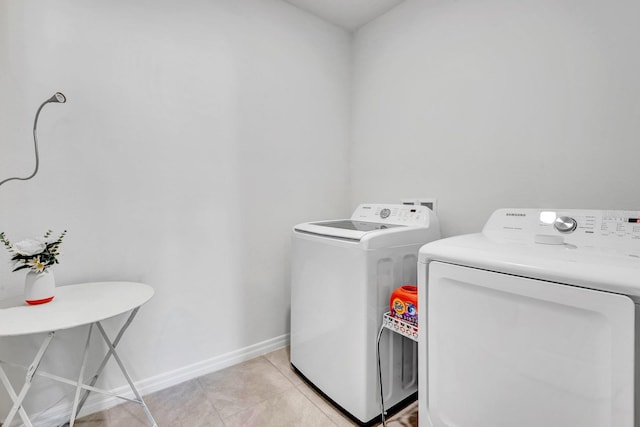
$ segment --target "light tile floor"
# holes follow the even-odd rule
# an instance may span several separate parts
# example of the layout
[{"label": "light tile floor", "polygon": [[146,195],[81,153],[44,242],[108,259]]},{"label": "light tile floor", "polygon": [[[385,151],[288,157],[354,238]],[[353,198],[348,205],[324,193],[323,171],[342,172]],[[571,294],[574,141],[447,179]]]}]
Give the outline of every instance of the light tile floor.
[{"label": "light tile floor", "polygon": [[[325,400],[293,371],[289,362],[289,347],[281,349],[220,371],[189,381],[144,397],[146,403],[160,427],[234,427],[238,426],[283,427],[289,426],[320,427],[349,427],[356,425]],[[78,420],[75,425],[81,427],[140,427],[149,425],[144,413],[138,405],[126,403],[105,411],[93,414]],[[417,403],[414,403],[387,421],[387,426],[417,426],[416,418],[406,415],[417,412]]]}]

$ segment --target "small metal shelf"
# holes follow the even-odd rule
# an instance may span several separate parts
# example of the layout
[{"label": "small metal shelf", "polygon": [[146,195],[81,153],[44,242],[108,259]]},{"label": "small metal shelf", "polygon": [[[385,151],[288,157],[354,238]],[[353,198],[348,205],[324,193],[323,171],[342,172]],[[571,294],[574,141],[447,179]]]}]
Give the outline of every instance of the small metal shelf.
[{"label": "small metal shelf", "polygon": [[413,340],[414,341],[418,342],[418,326],[408,322],[404,321],[393,316],[388,312],[383,315],[383,327],[391,330]]},{"label": "small metal shelf", "polygon": [[418,326],[409,322],[404,321],[393,316],[389,312],[383,313],[383,322],[377,337],[377,355],[378,383],[380,394],[381,416],[382,426],[386,427],[386,413],[384,405],[384,397],[382,385],[382,380],[380,356],[380,340],[384,329],[388,329],[412,340],[418,343]]}]

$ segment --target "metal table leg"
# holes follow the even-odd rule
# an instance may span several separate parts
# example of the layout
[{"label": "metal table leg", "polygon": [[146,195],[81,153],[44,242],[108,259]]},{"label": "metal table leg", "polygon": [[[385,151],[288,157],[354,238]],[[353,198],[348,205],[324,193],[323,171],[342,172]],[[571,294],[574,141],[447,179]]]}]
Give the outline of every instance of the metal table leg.
[{"label": "metal table leg", "polygon": [[120,368],[130,387],[137,399],[139,404],[141,405],[149,421],[153,427],[157,427],[157,424],[145,403],[142,397],[136,388],[133,382],[123,364],[119,356],[116,351],[114,344],[110,340],[103,328],[100,322],[95,322],[102,336],[109,347],[110,351]]},{"label": "metal table leg", "polygon": [[[113,342],[114,349],[118,344],[127,328],[129,327],[137,313],[139,309],[139,307],[133,310],[121,328]],[[88,385],[94,387],[98,379],[105,367],[112,354],[111,347],[105,356],[102,361]],[[82,409],[90,393],[90,389],[85,389],[84,393],[82,397],[78,406],[78,412]]]},{"label": "metal table leg", "polygon": [[87,338],[84,351],[82,364],[79,372],[75,395],[70,418],[69,425],[73,427],[78,411],[78,405],[81,389],[82,389],[84,373],[88,355],[88,352],[90,345],[91,336],[93,328],[93,324],[90,324],[88,331]]},{"label": "metal table leg", "polygon": [[0,379],[14,403],[2,425],[10,426],[17,412],[18,413],[26,427],[33,427],[33,426],[26,412],[22,406],[22,403],[27,393],[31,386],[33,377],[36,373],[39,367],[41,361],[49,345],[55,334],[55,332],[49,332],[40,347],[33,361],[26,371],[25,382],[19,394],[16,394],[8,379],[4,371],[0,366]]},{"label": "metal table leg", "polygon": [[[100,322],[94,322],[102,337],[109,348],[95,374],[91,377],[91,381],[85,386],[83,379],[85,365],[91,332],[91,327],[85,348],[85,353],[83,363],[77,385],[76,393],[73,405],[73,409],[70,421],[66,425],[73,427],[75,418],[82,408],[86,401],[91,391],[97,391],[94,387],[99,378],[111,357],[114,358],[135,396],[135,399],[126,399],[142,406],[146,416],[153,427],[158,427],[154,419],[140,394],[135,386],[116,351],[116,347],[120,341],[125,331],[131,324],[139,308],[135,308],[131,313],[126,321],[112,342],[109,338]],[[81,399],[80,397],[80,389],[85,389]]]}]

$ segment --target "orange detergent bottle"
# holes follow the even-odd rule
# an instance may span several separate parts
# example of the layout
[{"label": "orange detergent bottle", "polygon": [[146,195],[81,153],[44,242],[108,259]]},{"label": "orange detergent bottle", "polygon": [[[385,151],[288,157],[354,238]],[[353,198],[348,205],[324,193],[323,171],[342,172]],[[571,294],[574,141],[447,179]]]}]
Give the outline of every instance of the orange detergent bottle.
[{"label": "orange detergent bottle", "polygon": [[417,325],[418,321],[418,304],[417,297],[418,295],[416,286],[409,285],[405,285],[394,290],[391,295],[390,300],[390,311],[391,315],[397,318],[408,322]]}]

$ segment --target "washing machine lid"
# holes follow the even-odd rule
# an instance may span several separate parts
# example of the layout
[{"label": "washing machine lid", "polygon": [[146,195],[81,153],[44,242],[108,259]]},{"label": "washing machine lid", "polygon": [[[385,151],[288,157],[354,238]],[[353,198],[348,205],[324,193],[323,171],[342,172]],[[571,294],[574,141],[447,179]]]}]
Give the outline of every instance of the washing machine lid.
[{"label": "washing machine lid", "polygon": [[405,227],[400,225],[386,224],[361,221],[355,221],[348,219],[338,220],[307,223],[297,225],[294,230],[300,232],[304,232],[321,236],[334,237],[352,240],[360,241],[363,237],[369,233],[397,227]]},{"label": "washing machine lid", "polygon": [[[628,295],[640,302],[640,211],[555,210],[551,209],[500,209],[493,214],[481,233],[454,237],[429,243],[420,249],[419,262],[425,264],[433,260],[498,272]],[[573,230],[567,231],[558,231],[566,228]]]},{"label": "washing machine lid", "polygon": [[294,226],[294,231],[322,236],[358,241],[366,237],[373,237],[388,233],[395,233],[410,227],[431,227],[439,229],[439,225],[434,213],[428,208],[424,206],[412,205],[382,204],[360,204],[349,219],[343,219],[305,223]]}]

